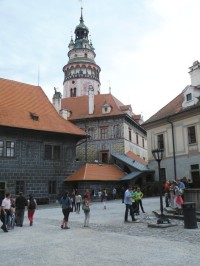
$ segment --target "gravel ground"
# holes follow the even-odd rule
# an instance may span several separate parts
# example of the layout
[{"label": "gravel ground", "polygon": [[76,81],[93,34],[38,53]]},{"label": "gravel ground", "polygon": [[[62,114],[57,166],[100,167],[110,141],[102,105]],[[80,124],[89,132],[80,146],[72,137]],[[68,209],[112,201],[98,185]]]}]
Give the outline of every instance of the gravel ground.
[{"label": "gravel ground", "polygon": [[146,266],[155,265],[179,265],[183,266],[189,264],[195,266],[200,265],[200,225],[198,222],[198,229],[184,229],[184,225],[182,220],[170,220],[173,226],[162,228],[154,228],[148,227],[148,224],[156,224],[156,216],[151,212],[159,207],[159,198],[145,198],[143,201],[144,208],[146,213],[136,216],[138,222],[130,223],[124,223],[124,206],[120,200],[112,201],[107,202],[107,208],[105,211],[101,202],[92,203],[91,207],[90,228],[83,228],[84,213],[70,213],[70,230],[61,230],[60,225],[62,218],[61,208],[57,204],[44,206],[39,206],[35,214],[35,219],[33,227],[29,226],[26,212],[24,224],[22,228],[16,227],[8,233],[0,232],[0,246],[1,250],[0,261],[0,265],[5,266],[27,266],[36,265],[40,266],[47,265],[94,265],[107,266],[130,265],[137,264]]}]

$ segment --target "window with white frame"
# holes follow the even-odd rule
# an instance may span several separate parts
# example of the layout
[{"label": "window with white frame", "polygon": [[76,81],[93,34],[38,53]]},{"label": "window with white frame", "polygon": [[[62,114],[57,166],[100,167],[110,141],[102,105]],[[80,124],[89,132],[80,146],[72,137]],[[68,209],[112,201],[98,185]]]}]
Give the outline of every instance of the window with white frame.
[{"label": "window with white frame", "polygon": [[4,154],[4,142],[2,141],[0,141],[0,156],[2,157]]},{"label": "window with white frame", "polygon": [[191,101],[192,99],[192,94],[190,93],[186,95],[186,99],[187,101]]},{"label": "window with white frame", "polygon": [[15,155],[15,142],[11,141],[2,141],[1,139],[0,144],[0,157],[14,157]]},{"label": "window with white frame", "polygon": [[145,145],[145,141],[143,136],[142,138],[142,146],[144,149]]},{"label": "window with white frame", "polygon": [[128,129],[129,133],[129,141],[132,141],[132,129],[130,128]]},{"label": "window with white frame", "polygon": [[159,134],[158,136],[157,134],[157,147],[160,149],[164,149],[164,135],[163,134]]},{"label": "window with white frame", "polygon": [[113,128],[113,137],[115,138],[119,138],[121,135],[120,125],[114,125]]},{"label": "window with white frame", "polygon": [[139,142],[139,136],[137,132],[136,134],[136,143],[138,146]]},{"label": "window with white frame", "polygon": [[188,142],[189,144],[193,144],[196,143],[196,137],[195,126],[190,126],[192,127],[188,127]]},{"label": "window with white frame", "polygon": [[101,127],[100,130],[100,137],[103,141],[103,139],[108,139],[108,127]]}]

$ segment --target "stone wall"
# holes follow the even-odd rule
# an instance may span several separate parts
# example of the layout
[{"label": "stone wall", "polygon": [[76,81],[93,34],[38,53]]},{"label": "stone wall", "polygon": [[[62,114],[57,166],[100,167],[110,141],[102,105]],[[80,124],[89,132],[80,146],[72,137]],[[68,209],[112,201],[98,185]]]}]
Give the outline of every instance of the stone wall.
[{"label": "stone wall", "polygon": [[[36,198],[49,198],[49,201],[55,201],[58,194],[62,193],[64,188],[63,183],[65,178],[73,173],[83,165],[79,162],[75,161],[76,156],[75,151],[76,139],[72,136],[62,134],[58,134],[39,132],[28,130],[1,128],[0,133],[0,141],[13,141],[15,144],[15,155],[12,157],[0,156],[0,182],[5,182],[5,192],[9,192],[14,195],[16,194],[16,187],[17,181],[22,181],[24,184],[24,192],[27,197],[32,192]],[[48,160],[44,158],[44,145],[47,144],[60,145],[60,159],[56,160]],[[49,182],[55,182],[56,186],[55,193],[49,194]]]},{"label": "stone wall", "polygon": [[[79,146],[78,145],[76,153],[77,155],[77,159],[81,161],[93,162],[96,160],[101,161],[101,152],[104,151],[108,153],[109,160],[108,163],[110,160],[110,154],[113,153],[119,153],[124,154],[125,149],[124,148],[124,141],[123,132],[124,128],[123,124],[124,122],[123,118],[117,117],[110,117],[106,118],[107,117],[104,118],[96,119],[88,121],[87,120],[83,121],[73,121],[74,124],[80,128],[88,132],[88,129],[93,128],[95,129],[95,137],[91,138],[89,138],[86,142]],[[101,127],[108,127],[108,138],[106,139],[101,139],[100,132]],[[120,135],[119,137],[114,137],[113,127],[116,125],[120,125],[121,130]]]}]

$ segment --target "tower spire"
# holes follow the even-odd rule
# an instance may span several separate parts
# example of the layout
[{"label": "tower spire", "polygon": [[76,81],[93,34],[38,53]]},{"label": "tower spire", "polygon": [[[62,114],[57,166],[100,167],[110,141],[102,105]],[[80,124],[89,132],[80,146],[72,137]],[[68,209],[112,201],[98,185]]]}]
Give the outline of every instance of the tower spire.
[{"label": "tower spire", "polygon": [[84,22],[83,17],[83,13],[82,15],[83,11],[82,13],[83,7],[81,5],[81,13],[80,22],[83,23]]}]

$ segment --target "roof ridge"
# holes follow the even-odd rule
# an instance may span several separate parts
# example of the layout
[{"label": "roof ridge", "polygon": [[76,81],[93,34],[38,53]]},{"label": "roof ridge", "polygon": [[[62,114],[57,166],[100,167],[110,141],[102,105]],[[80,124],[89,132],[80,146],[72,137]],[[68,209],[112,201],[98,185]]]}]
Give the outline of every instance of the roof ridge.
[{"label": "roof ridge", "polygon": [[10,82],[16,83],[20,85],[24,85],[33,87],[37,87],[41,88],[41,86],[35,85],[30,84],[18,81],[12,80],[13,79],[0,78],[0,80],[2,80]]}]

